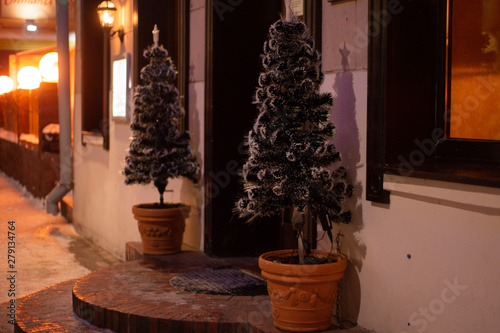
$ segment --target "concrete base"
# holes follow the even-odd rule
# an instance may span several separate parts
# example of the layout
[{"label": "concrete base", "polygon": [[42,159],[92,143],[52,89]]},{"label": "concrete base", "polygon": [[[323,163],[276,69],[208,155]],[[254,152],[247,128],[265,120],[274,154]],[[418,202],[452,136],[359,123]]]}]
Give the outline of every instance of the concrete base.
[{"label": "concrete base", "polygon": [[66,196],[61,200],[60,207],[61,214],[69,223],[73,223],[73,219],[72,215],[73,211],[73,197],[71,196]]}]

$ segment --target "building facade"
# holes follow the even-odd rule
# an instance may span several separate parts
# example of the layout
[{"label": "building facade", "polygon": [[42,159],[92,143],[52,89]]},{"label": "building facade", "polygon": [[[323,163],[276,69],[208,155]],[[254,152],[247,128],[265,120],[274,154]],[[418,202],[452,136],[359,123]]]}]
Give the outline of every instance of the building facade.
[{"label": "building facade", "polygon": [[[500,187],[451,177],[416,176],[387,169],[374,173],[369,169],[381,162],[373,157],[374,136],[370,133],[376,124],[373,119],[374,95],[383,94],[373,80],[375,61],[373,46],[377,38],[399,38],[389,26],[413,8],[411,2],[402,0],[376,1],[363,0],[341,1],[306,1],[304,16],[310,25],[322,55],[322,69],[325,74],[322,90],[334,94],[333,121],[337,125],[336,145],[343,155],[343,161],[355,186],[354,196],[348,204],[354,213],[352,223],[342,227],[341,249],[351,261],[341,288],[343,317],[377,332],[398,333],[411,332],[495,332],[500,324],[497,314],[500,310],[500,289],[498,256],[500,252]],[[198,186],[180,178],[169,182],[166,197],[169,201],[181,201],[193,205],[184,236],[185,244],[213,255],[254,255],[279,243],[280,230],[261,227],[251,228],[232,216],[231,210],[239,184],[238,173],[245,157],[241,144],[256,115],[252,100],[260,65],[259,58],[269,25],[283,14],[281,1],[242,0],[168,1],[162,12],[153,4],[141,7],[142,0],[117,1],[115,28],[122,27],[125,34],[122,42],[116,35],[110,39],[110,71],[114,60],[128,56],[130,60],[129,84],[127,88],[127,113],[132,113],[133,87],[137,84],[143,45],[153,43],[139,30],[152,31],[155,23],[160,27],[160,43],[169,48],[181,74],[187,126],[192,136],[192,147],[202,167],[202,179]],[[103,147],[103,140],[86,125],[87,114],[94,111],[91,101],[92,72],[102,73],[101,64],[89,63],[86,54],[98,51],[90,49],[103,40],[87,40],[100,33],[95,10],[100,1],[76,1],[76,81],[74,99],[73,166],[74,178],[73,201],[73,220],[78,232],[123,259],[126,242],[141,240],[130,208],[133,204],[158,201],[154,186],[125,186],[122,171],[131,136],[130,121],[109,116],[109,148]],[[394,162],[406,170],[420,163],[417,157],[426,155],[426,146],[413,145],[400,160],[396,152]],[[417,125],[384,121],[384,128],[407,126],[408,130]],[[381,188],[391,198],[373,200],[368,194],[379,193]],[[416,95],[424,94],[425,86],[408,83]],[[481,96],[498,87],[493,78],[493,83],[480,89]],[[411,136],[420,143],[433,138],[432,131],[425,136]],[[87,20],[90,8],[94,11],[95,21]],[[330,248],[327,241],[319,241],[319,247]],[[423,59],[429,53],[424,49],[420,49]],[[498,183],[498,172],[490,183]],[[157,22],[157,15],[166,19]],[[366,175],[379,177],[375,181]]]}]

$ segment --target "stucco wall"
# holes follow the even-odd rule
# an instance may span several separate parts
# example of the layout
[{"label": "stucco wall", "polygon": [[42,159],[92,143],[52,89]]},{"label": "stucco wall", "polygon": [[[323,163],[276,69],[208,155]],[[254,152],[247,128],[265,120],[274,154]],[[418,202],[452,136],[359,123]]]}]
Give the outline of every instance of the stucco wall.
[{"label": "stucco wall", "polygon": [[[75,225],[80,233],[117,255],[124,258],[125,242],[141,240],[130,208],[135,204],[149,202],[157,202],[159,198],[156,188],[152,184],[124,186],[124,178],[121,173],[132,133],[128,123],[110,121],[110,150],[105,152],[101,144],[92,144],[82,145],[81,134],[81,90],[78,84],[75,97],[74,170],[74,205],[73,216]],[[190,101],[188,113],[193,138],[192,146],[201,164],[203,160],[202,151],[204,99],[204,2],[200,1],[193,1],[191,7],[190,49],[191,53],[190,64],[191,68],[189,89]],[[173,190],[173,193],[165,193],[165,199],[177,202],[181,201],[192,205],[191,215],[186,221],[186,230],[183,241],[194,248],[202,248],[203,223],[201,219],[201,208],[203,204],[200,187],[182,179],[170,180],[167,190]],[[123,25],[126,34],[122,45],[117,37],[111,39],[111,57],[128,53],[134,58],[133,43],[133,18],[132,1],[126,1],[118,8],[116,27]],[[77,82],[81,71],[78,61],[77,68]],[[131,89],[129,105],[132,105],[133,92]],[[77,58],[81,54],[77,48]]]},{"label": "stucco wall", "polygon": [[[342,249],[350,258],[351,263],[341,288],[343,315],[364,327],[381,333],[426,332],[497,332],[500,320],[496,314],[500,312],[500,267],[498,257],[500,253],[500,189],[400,177],[387,177],[384,186],[391,191],[391,205],[376,204],[365,200],[366,146],[368,0],[342,2],[334,5],[323,0],[323,69],[327,75],[322,90],[333,92],[335,103],[331,117],[337,126],[337,145],[343,154],[344,161],[355,184],[355,196],[349,203],[353,212],[353,222],[341,228],[344,235]],[[342,64],[342,53],[347,56]],[[329,244],[323,243],[322,247],[329,248]]]}]

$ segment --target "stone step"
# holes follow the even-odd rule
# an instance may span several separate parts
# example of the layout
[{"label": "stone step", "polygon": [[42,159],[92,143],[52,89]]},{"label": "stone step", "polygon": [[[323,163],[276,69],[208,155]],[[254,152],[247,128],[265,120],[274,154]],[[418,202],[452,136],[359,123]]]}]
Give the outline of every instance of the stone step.
[{"label": "stone step", "polygon": [[[141,242],[136,242],[130,241],[125,244],[126,261],[130,261],[142,259],[149,255],[145,255],[143,251],[143,247]],[[190,251],[194,251],[199,252],[199,250],[195,248],[183,243],[181,248],[183,252]]]},{"label": "stone step", "polygon": [[35,293],[22,297],[16,300],[16,323],[14,327],[0,326],[0,329],[11,329],[4,332],[25,333],[76,333],[109,332],[109,331],[97,328],[77,317],[73,311],[72,304],[72,288],[77,280],[69,280],[52,286]]},{"label": "stone step", "polygon": [[[233,265],[238,263],[232,260],[211,258],[199,252],[190,251],[162,257],[150,257],[143,260],[132,261],[98,270],[76,281],[73,290],[73,304],[75,313],[95,326],[118,332],[201,332],[281,332],[272,325],[272,312],[269,296],[238,296],[198,294],[178,289],[170,284],[170,278],[186,271],[201,268]],[[250,262],[236,259],[257,275],[256,257]]]},{"label": "stone step", "polygon": [[73,198],[74,197],[66,195],[68,196],[64,196],[60,203],[60,206],[61,214],[69,223],[73,223]]},{"label": "stone step", "polygon": [[[211,258],[198,251],[186,251],[178,254],[166,256],[147,256],[141,260],[131,261],[103,268],[78,279],[63,282],[17,300],[15,333],[54,333],[125,332],[130,333],[177,332],[207,333],[216,332],[229,333],[233,332],[276,333],[282,332],[273,326],[271,304],[268,296],[240,296],[199,294],[178,289],[169,282],[171,278],[185,272],[208,267],[227,266],[235,266],[254,275],[259,275],[256,258]],[[368,331],[358,327],[340,331],[333,324],[328,332],[364,333]],[[0,332],[12,333],[12,325],[5,325],[4,321],[0,326]]]}]

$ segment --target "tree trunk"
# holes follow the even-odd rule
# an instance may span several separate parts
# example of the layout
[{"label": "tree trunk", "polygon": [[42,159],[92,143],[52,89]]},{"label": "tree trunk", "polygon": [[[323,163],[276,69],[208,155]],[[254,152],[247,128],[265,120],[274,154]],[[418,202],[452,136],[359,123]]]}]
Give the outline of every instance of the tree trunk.
[{"label": "tree trunk", "polygon": [[300,264],[304,264],[304,257],[303,236],[303,229],[305,222],[305,212],[301,211],[300,211],[295,207],[294,207],[292,219],[292,223],[293,227],[297,234],[298,247],[299,257],[299,262]]}]

